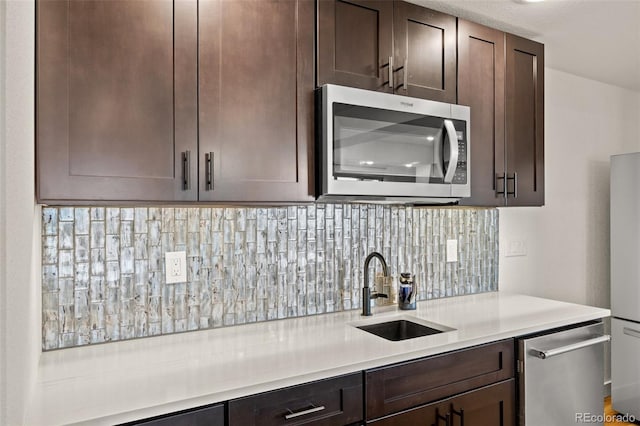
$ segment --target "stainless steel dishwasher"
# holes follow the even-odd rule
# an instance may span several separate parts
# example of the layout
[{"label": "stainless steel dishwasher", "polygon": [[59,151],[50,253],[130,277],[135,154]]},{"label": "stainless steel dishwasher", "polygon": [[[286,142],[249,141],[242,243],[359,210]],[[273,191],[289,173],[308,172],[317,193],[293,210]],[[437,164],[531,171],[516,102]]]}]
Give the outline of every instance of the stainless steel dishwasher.
[{"label": "stainless steel dishwasher", "polygon": [[604,334],[603,324],[599,322],[546,334],[522,338],[518,340],[519,426],[565,426],[577,424],[603,425],[604,405],[603,401],[604,373],[604,343],[611,338]]}]

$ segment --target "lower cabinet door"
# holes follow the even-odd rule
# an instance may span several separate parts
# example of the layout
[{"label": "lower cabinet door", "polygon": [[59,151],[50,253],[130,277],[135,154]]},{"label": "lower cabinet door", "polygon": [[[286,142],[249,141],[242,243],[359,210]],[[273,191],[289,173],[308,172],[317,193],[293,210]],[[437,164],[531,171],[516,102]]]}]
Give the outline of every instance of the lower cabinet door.
[{"label": "lower cabinet door", "polygon": [[159,426],[225,426],[224,407],[223,403],[218,405],[210,406],[154,418],[129,423],[126,425]]},{"label": "lower cabinet door", "polygon": [[416,425],[431,426],[515,426],[515,383],[514,378],[432,403],[414,408],[373,421],[366,423],[378,426],[412,426]]},{"label": "lower cabinet door", "polygon": [[261,426],[284,425],[314,425],[337,426],[356,424],[361,423],[363,418],[363,397],[362,372],[327,379],[237,399],[229,401],[228,410],[229,426]]}]

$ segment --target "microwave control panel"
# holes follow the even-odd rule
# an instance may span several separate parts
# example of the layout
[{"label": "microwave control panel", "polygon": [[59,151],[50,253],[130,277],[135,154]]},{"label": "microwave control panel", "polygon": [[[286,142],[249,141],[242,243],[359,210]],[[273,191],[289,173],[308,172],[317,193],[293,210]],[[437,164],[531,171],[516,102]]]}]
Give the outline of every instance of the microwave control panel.
[{"label": "microwave control panel", "polygon": [[467,124],[463,121],[457,121],[457,120],[453,122],[456,129],[458,144],[458,160],[455,174],[454,175],[452,181],[453,184],[467,184],[467,146],[465,134],[465,130],[460,130],[461,126],[463,129]]}]

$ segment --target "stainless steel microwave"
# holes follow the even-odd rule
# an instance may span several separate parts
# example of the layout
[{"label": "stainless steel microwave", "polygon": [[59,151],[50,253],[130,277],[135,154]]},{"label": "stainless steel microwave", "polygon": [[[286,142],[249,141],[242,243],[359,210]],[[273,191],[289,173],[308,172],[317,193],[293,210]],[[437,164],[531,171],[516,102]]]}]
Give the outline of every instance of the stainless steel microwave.
[{"label": "stainless steel microwave", "polygon": [[432,203],[456,203],[460,198],[470,196],[470,107],[334,85],[324,85],[318,91],[317,105],[319,138],[318,143],[319,174],[318,187],[319,200],[367,200],[431,204]]}]

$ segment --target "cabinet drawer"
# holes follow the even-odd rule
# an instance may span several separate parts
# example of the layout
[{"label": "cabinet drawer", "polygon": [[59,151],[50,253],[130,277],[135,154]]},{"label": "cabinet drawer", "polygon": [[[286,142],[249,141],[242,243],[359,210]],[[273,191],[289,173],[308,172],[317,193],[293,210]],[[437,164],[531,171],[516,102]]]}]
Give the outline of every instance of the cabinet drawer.
[{"label": "cabinet drawer", "polygon": [[225,426],[224,411],[224,404],[219,404],[212,406],[204,407],[188,411],[138,421],[126,424],[129,425],[156,426]]},{"label": "cabinet drawer", "polygon": [[366,419],[370,420],[431,402],[476,388],[514,377],[514,344],[512,339],[502,341],[422,359],[366,371],[365,375],[366,391]]},{"label": "cabinet drawer", "polygon": [[345,425],[361,421],[363,413],[363,396],[362,373],[354,373],[349,375],[328,379],[233,400],[229,402],[229,426],[237,426],[261,425],[259,426],[316,424],[329,425]]},{"label": "cabinet drawer", "polygon": [[511,379],[506,381],[491,385],[459,395],[395,414],[369,423],[376,426],[402,426],[447,424],[454,425],[462,425],[467,424],[475,426],[513,426],[515,422],[515,380]]}]

